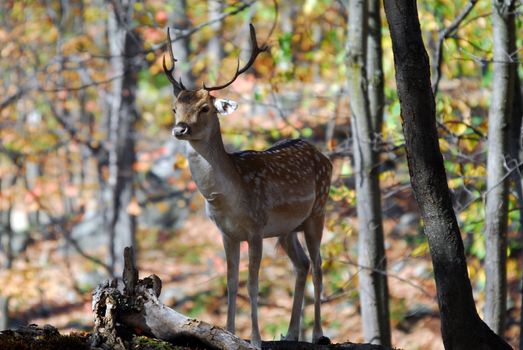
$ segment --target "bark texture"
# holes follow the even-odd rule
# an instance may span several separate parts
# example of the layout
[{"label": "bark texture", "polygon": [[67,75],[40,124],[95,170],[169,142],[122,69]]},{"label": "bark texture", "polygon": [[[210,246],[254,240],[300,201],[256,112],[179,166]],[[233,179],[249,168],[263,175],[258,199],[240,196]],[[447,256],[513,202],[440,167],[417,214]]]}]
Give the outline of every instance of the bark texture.
[{"label": "bark texture", "polygon": [[368,22],[367,45],[367,73],[368,87],[369,105],[372,129],[378,138],[381,136],[385,98],[384,97],[384,79],[382,57],[383,59],[382,46],[381,27],[380,0],[368,0]]},{"label": "bark texture", "polygon": [[[368,342],[390,346],[390,330],[388,304],[388,291],[386,274],[378,272],[386,270],[386,263],[381,212],[381,204],[378,167],[378,154],[375,146],[379,130],[374,128],[381,124],[381,117],[376,116],[379,111],[379,106],[373,106],[371,111],[368,88],[367,60],[368,10],[367,1],[351,0],[349,4],[349,21],[347,46],[348,80],[348,90],[350,102],[354,155],[354,165],[357,201],[357,210],[359,226],[358,257],[358,265],[366,267],[359,272],[359,283],[364,339]],[[379,92],[375,91],[379,86],[372,84],[372,103],[379,103]],[[377,54],[374,50],[371,56],[374,65],[379,65]],[[376,49],[377,42],[373,41],[372,48]],[[376,22],[372,24],[375,31]]]},{"label": "bark texture", "polygon": [[511,59],[510,54],[514,49],[515,26],[513,13],[515,0],[492,0],[493,44],[493,70],[492,93],[488,125],[487,185],[485,215],[485,230],[486,252],[485,266],[486,278],[485,296],[486,300],[484,313],[486,323],[498,334],[503,334],[505,323],[507,289],[506,270],[507,230],[508,198],[508,182],[506,160],[508,153],[508,125],[511,114],[514,89],[514,71],[510,63]]},{"label": "bark texture", "polygon": [[[516,194],[520,217],[519,218],[519,237],[520,243],[523,239],[523,177],[521,173],[521,164],[523,160],[521,155],[522,147],[522,130],[521,130],[523,119],[523,97],[520,79],[518,73],[518,65],[512,65],[514,72],[514,93],[512,115],[509,126],[509,150],[510,154],[509,169],[520,168],[513,170],[512,177]],[[520,312],[520,318],[519,322],[520,328],[520,337],[519,335],[520,344],[523,344],[523,316],[523,312]],[[523,275],[520,282],[520,288],[521,300],[523,304]]]},{"label": "bark texture", "polygon": [[[12,225],[11,215],[14,203],[12,197],[6,196],[8,198],[7,202],[8,206],[6,210],[0,214],[0,220],[4,223],[0,225],[0,252],[4,255],[2,259],[4,262],[1,267],[4,271],[10,271],[13,266],[15,256],[15,252],[13,250],[13,243],[14,233]],[[1,295],[0,298],[0,330],[7,329],[10,325],[9,310],[10,297]],[[17,174],[11,177],[5,176],[0,180],[0,196],[3,196],[4,183],[6,183],[5,188],[9,188],[15,185],[21,173],[22,168],[19,164]]]},{"label": "bark texture", "polygon": [[136,159],[135,142],[135,125],[138,120],[139,116],[135,103],[138,73],[141,64],[137,60],[142,45],[138,34],[127,29],[131,21],[132,4],[116,3],[108,19],[109,43],[112,56],[111,63],[114,75],[121,75],[122,79],[115,79],[112,85],[112,95],[110,99],[109,120],[109,175],[108,182],[109,192],[108,196],[109,204],[106,212],[109,241],[110,258],[109,264],[112,274],[123,267],[123,263],[118,252],[125,246],[135,246],[136,217],[126,210],[134,196],[133,178],[134,174],[133,165]]},{"label": "bark texture", "polygon": [[443,160],[439,147],[436,125],[434,96],[431,87],[429,61],[422,39],[416,4],[416,0],[384,0],[385,11],[392,39],[398,94],[400,100],[401,112],[411,184],[424,221],[424,231],[427,236],[434,269],[441,320],[443,342],[446,349],[512,349],[507,343],[493,332],[480,318],[475,307],[462,240],[450,197]]}]

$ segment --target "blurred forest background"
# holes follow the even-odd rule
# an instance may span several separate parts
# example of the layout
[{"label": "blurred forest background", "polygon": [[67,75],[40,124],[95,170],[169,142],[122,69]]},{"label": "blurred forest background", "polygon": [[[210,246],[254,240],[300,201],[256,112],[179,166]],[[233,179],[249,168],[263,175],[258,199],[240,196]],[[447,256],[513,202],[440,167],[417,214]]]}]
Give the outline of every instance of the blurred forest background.
[{"label": "blurred forest background", "polygon": [[[322,248],[324,276],[323,324],[327,335],[335,341],[363,341],[358,283],[363,266],[357,264],[358,231],[346,59],[348,8],[344,2],[333,0],[277,1],[164,0],[130,1],[76,0],[19,1],[5,0],[0,3],[0,329],[31,323],[50,323],[63,330],[92,328],[90,292],[108,276],[120,273],[123,246],[133,244],[138,250],[138,263],[143,274],[155,273],[165,282],[161,300],[178,311],[224,327],[226,311],[225,258],[219,232],[203,212],[203,200],[191,178],[181,144],[172,138],[172,87],[164,75],[161,62],[165,47],[167,25],[171,27],[178,70],[187,87],[228,80],[234,73],[237,57],[249,57],[248,23],[255,24],[259,43],[267,42],[271,49],[258,58],[253,69],[217,95],[239,102],[239,111],[222,119],[222,131],[229,150],[263,149],[279,139],[300,137],[309,140],[331,157],[335,169]],[[492,35],[491,6],[489,1],[419,1],[418,6],[423,35],[432,63],[442,53],[439,87],[436,97],[439,138],[455,209],[462,231],[477,308],[481,314],[485,300],[485,215],[487,130],[492,78]],[[389,289],[392,345],[407,349],[442,349],[436,293],[428,247],[409,182],[389,32],[382,14],[384,91],[385,97],[383,129],[379,136],[379,164],[386,254]],[[293,289],[292,268],[285,254],[276,248],[276,241],[267,240],[260,275],[260,320],[263,339],[277,339],[286,332]],[[518,346],[523,248],[521,205],[512,186],[508,198],[507,318],[504,336],[514,346]],[[247,338],[250,328],[246,280],[246,246],[242,246],[238,333]],[[304,315],[304,334],[310,339],[312,324],[312,284],[309,280]],[[521,4],[516,12],[516,47],[523,47]],[[446,30],[467,5],[471,10],[454,30]],[[510,54],[519,63],[522,49]]]}]

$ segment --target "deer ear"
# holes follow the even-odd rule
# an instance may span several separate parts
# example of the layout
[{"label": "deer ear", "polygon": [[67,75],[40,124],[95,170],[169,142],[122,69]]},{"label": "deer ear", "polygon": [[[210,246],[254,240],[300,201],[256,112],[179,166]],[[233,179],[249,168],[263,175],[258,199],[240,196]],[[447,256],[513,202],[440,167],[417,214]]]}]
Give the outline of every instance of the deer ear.
[{"label": "deer ear", "polygon": [[238,105],[235,101],[224,99],[214,99],[214,105],[218,113],[222,115],[226,115],[230,114],[236,110],[238,106]]}]

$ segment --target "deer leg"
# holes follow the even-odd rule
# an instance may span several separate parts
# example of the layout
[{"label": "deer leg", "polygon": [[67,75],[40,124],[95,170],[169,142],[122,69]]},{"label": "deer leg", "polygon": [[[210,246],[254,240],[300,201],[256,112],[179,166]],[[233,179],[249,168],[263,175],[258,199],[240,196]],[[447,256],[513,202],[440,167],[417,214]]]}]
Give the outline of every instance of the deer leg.
[{"label": "deer leg", "polygon": [[240,251],[240,242],[226,237],[228,236],[223,235],[223,243],[224,245],[227,263],[227,299],[228,303],[227,320],[227,330],[232,333],[235,333],[236,300],[238,288],[239,263]]},{"label": "deer leg", "polygon": [[316,343],[323,335],[321,324],[321,304],[322,282],[322,262],[320,252],[320,246],[323,230],[324,216],[318,216],[314,217],[309,217],[304,224],[304,234],[306,243],[312,263],[312,271],[314,290],[314,315],[313,340]]},{"label": "deer leg", "polygon": [[300,323],[301,313],[303,305],[304,291],[308,272],[310,267],[310,263],[299,241],[295,232],[294,232],[287,235],[280,237],[279,242],[289,257],[294,267],[296,275],[293,303],[288,331],[285,340],[292,340],[297,341],[299,337]]},{"label": "deer leg", "polygon": [[248,243],[249,245],[249,265],[248,290],[251,307],[251,322],[252,326],[251,335],[251,343],[257,347],[261,347],[261,339],[258,324],[258,289],[259,271],[261,260],[263,247],[262,236],[251,237]]}]

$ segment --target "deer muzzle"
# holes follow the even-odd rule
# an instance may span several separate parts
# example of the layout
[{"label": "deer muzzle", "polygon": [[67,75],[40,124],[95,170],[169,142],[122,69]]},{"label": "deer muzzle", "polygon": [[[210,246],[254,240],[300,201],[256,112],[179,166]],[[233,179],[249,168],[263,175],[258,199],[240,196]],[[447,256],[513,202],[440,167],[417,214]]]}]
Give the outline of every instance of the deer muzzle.
[{"label": "deer muzzle", "polygon": [[191,131],[190,126],[187,124],[186,123],[180,122],[173,127],[172,131],[172,135],[176,137],[177,138],[181,138],[185,136],[190,135]]}]

